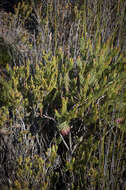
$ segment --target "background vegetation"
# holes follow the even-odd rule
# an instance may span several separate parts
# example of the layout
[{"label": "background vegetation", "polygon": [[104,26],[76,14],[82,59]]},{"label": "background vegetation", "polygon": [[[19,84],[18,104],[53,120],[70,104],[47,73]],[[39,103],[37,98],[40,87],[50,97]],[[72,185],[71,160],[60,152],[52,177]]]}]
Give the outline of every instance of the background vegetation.
[{"label": "background vegetation", "polygon": [[17,3],[12,11],[5,11],[3,4],[1,4],[0,21],[0,185],[1,189],[23,190],[54,189],[74,189],[78,190],[87,189],[106,189],[117,190],[126,188],[126,130],[125,123],[126,101],[125,75],[126,71],[126,37],[125,33],[126,27],[126,2],[122,0],[64,1],[24,1]]}]

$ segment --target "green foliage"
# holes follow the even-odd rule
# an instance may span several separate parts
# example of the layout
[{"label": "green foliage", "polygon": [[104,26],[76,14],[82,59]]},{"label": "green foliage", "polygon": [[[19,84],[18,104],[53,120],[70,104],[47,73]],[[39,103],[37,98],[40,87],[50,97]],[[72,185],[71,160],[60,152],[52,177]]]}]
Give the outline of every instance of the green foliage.
[{"label": "green foliage", "polygon": [[0,110],[0,127],[2,127],[8,120],[9,116],[8,109],[6,107],[2,106]]},{"label": "green foliage", "polygon": [[[66,12],[60,17],[60,4],[57,5],[58,9],[50,3],[46,10],[45,16],[43,16],[42,7],[34,3],[30,4],[26,3],[19,4],[15,11],[15,15],[12,15],[9,30],[17,24],[18,27],[24,27],[32,13],[35,16],[37,24],[37,31],[35,35],[29,33],[23,28],[14,39],[12,45],[6,47],[12,47],[9,55],[4,49],[0,50],[0,127],[4,128],[9,121],[12,120],[11,125],[12,134],[20,145],[16,145],[15,163],[17,159],[17,166],[15,174],[16,180],[12,181],[12,187],[15,189],[51,189],[57,177],[57,184],[60,178],[65,182],[65,188],[78,189],[117,189],[119,178],[121,181],[122,170],[125,166],[125,162],[121,162],[125,156],[126,149],[124,145],[126,128],[125,127],[126,98],[125,79],[125,65],[126,55],[122,46],[122,42],[118,45],[115,40],[120,41],[120,38],[116,27],[119,23],[119,20],[116,24],[114,32],[110,32],[109,36],[105,31],[108,23],[107,14],[100,26],[103,1],[97,1],[94,9],[96,16],[89,5],[88,9],[86,4],[75,6],[71,11],[70,16],[68,13],[69,3],[65,8]],[[58,163],[60,171],[56,172],[54,166],[58,156],[57,150],[62,143],[66,149],[61,152],[62,164]],[[64,138],[60,131],[65,128],[71,128],[70,134]],[[67,13],[70,17],[73,27],[65,28],[66,23],[70,24]],[[35,126],[36,132],[32,133],[31,128]],[[121,11],[120,7],[115,3],[118,8],[117,15]],[[8,44],[8,39],[5,38],[3,43]],[[104,11],[110,10],[109,5]],[[55,134],[52,134],[51,128]],[[51,27],[54,31],[53,33]]]},{"label": "green foliage", "polygon": [[53,168],[54,162],[56,158],[57,154],[57,147],[53,145],[52,147],[47,150],[46,154],[47,158],[45,159],[35,154],[33,158],[27,157],[24,159],[20,156],[17,161],[18,168],[17,169],[17,174],[16,172],[17,177],[16,181],[14,183],[14,188],[16,188],[18,190],[25,189],[29,190],[30,189],[38,189],[36,188],[43,190],[49,189],[51,177],[53,174]]},{"label": "green foliage", "polygon": [[6,63],[10,62],[11,58],[9,55],[8,51],[7,53],[7,48],[5,47],[0,46],[0,65],[2,66],[6,65]]}]

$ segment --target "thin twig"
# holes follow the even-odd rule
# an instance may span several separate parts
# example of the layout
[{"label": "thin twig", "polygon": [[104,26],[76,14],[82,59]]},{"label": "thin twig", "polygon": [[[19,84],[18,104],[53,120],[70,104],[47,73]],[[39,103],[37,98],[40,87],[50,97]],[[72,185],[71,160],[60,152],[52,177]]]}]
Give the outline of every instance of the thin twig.
[{"label": "thin twig", "polygon": [[62,137],[63,142],[69,152],[70,149],[67,144],[62,135],[60,134],[61,139]]},{"label": "thin twig", "polygon": [[48,120],[53,120],[56,124],[56,120],[53,118],[47,115],[43,115],[45,114],[41,115],[45,118],[50,119]]}]

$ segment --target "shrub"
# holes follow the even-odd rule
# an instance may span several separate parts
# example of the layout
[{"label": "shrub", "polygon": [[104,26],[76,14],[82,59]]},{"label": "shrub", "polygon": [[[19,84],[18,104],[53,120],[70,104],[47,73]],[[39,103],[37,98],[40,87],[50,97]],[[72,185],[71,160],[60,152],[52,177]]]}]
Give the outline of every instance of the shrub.
[{"label": "shrub", "polygon": [[[76,189],[90,189],[94,188],[103,189],[117,189],[121,182],[125,165],[125,148],[124,144],[125,140],[125,53],[121,43],[120,46],[116,43],[120,39],[116,31],[106,34],[103,22],[100,29],[100,12],[97,13],[97,22],[94,18],[94,23],[91,22],[93,16],[89,15],[87,22],[98,25],[91,29],[86,21],[86,17],[83,13],[84,9],[88,15],[90,10],[85,8],[85,4],[79,7],[75,6],[69,20],[74,24],[66,31],[62,32],[62,40],[60,34],[60,29],[65,30],[65,24],[68,17],[58,18],[60,9],[56,10],[54,4],[50,3],[46,10],[46,15],[42,15],[42,7],[37,7],[33,3],[30,8],[23,3],[19,5],[15,12],[15,15],[11,15],[9,29],[12,32],[11,24],[17,24],[18,28],[22,27],[18,34],[15,28],[15,36],[11,42],[3,35],[2,49],[0,59],[1,68],[0,75],[0,112],[1,116],[0,120],[1,130],[7,129],[9,133],[6,139],[2,133],[1,142],[8,152],[5,162],[4,169],[8,171],[9,180],[11,184],[11,188],[18,189],[58,189],[61,183],[65,188]],[[29,32],[24,27],[29,14],[34,14],[38,25],[35,34]],[[9,175],[9,164],[14,166],[12,176]],[[1,158],[6,155],[5,151],[1,151]],[[97,8],[103,5],[96,2]],[[55,15],[52,14],[55,9]],[[35,16],[36,9],[38,12]],[[53,27],[53,32],[50,27]],[[66,13],[68,11],[66,6]]]}]

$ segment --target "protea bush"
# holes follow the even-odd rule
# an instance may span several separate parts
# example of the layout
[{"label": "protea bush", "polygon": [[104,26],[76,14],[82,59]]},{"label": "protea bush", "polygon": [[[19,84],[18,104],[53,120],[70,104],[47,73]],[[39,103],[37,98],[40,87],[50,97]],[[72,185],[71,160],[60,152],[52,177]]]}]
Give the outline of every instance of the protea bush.
[{"label": "protea bush", "polygon": [[[2,16],[3,30],[0,30],[0,159],[0,170],[3,174],[0,178],[1,188],[16,189],[60,189],[61,185],[65,189],[118,189],[125,188],[125,148],[126,133],[125,124],[125,109],[126,105],[125,90],[125,63],[126,59],[125,48],[125,38],[123,29],[126,15],[122,2],[114,2],[106,1],[107,5],[103,7],[103,1],[96,1],[87,3],[78,1],[73,3],[69,2],[65,4],[62,2],[49,1],[44,8],[42,3],[31,2],[21,3],[15,8],[15,14],[6,14],[6,18]],[[30,26],[31,22],[35,25],[34,30]],[[123,37],[122,41],[121,33]]]}]

